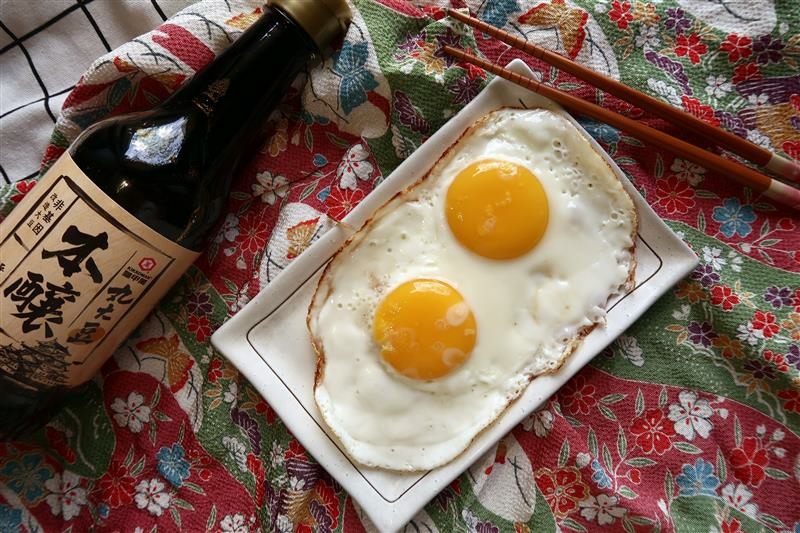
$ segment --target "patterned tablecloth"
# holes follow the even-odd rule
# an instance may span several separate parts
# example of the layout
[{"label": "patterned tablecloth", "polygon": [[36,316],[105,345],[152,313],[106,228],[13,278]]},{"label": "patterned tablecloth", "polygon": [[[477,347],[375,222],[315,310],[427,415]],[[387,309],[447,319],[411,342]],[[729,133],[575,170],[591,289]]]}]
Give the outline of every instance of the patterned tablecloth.
[{"label": "patterned tablecloth", "polygon": [[[291,436],[269,406],[209,344],[209,335],[348,211],[486,84],[487,76],[440,53],[443,43],[470,48],[501,64],[522,54],[448,20],[439,5],[421,8],[402,0],[354,0],[355,21],[333,57],[311,73],[307,87],[291,91],[271,121],[269,141],[235,183],[225,215],[202,257],[80,396],[74,398],[45,428],[26,441],[0,444],[0,530],[234,531],[370,531],[373,527],[349,497]],[[800,217],[713,173],[602,124],[583,121],[662,218],[696,251],[702,263],[544,406],[507,435],[493,450],[428,504],[408,531],[583,531],[800,532]],[[597,0],[452,0],[487,21],[543,45],[775,151],[800,158],[800,8],[790,0]],[[104,116],[145,108],[163,99],[230,42],[258,15],[260,0],[205,0],[176,14],[156,30],[122,46],[95,62],[68,96],[43,160],[46,168],[88,124]],[[679,136],[684,133],[537,61],[527,61],[549,83]],[[4,214],[35,184],[32,179],[5,186],[0,193]]]}]

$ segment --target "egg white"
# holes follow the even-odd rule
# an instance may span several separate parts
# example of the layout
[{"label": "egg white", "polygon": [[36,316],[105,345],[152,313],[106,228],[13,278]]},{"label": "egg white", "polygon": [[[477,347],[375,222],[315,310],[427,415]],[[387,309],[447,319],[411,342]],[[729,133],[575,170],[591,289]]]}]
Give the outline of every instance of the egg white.
[{"label": "egg white", "polygon": [[[421,182],[387,203],[332,260],[320,281],[309,311],[309,328],[320,358],[314,396],[324,419],[352,458],[365,465],[404,471],[425,470],[447,463],[464,450],[479,431],[491,423],[536,375],[556,370],[590,326],[603,321],[606,302],[632,279],[636,218],[633,203],[609,167],[571,123],[551,111],[502,109],[485,116],[460,139]],[[383,363],[372,337],[373,314],[384,295],[400,284],[416,277],[445,280],[462,294],[475,316],[478,334],[474,350],[465,364],[449,375],[432,381],[415,381],[399,375]],[[541,240],[533,250],[513,260],[488,260],[463,247],[452,235],[445,217],[446,190],[458,172],[473,162],[486,158],[503,159],[529,168],[542,184],[549,202],[549,223]]]}]

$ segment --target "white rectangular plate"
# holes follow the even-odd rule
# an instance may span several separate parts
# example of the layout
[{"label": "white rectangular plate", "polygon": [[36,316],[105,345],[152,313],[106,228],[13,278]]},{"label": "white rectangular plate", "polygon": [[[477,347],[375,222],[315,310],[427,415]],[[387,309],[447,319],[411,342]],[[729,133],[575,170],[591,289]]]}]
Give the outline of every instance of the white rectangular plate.
[{"label": "white rectangular plate", "polygon": [[[271,405],[289,429],[309,452],[355,499],[376,526],[383,531],[397,530],[410,520],[426,503],[524,418],[537,408],[624,330],[677,281],[689,273],[697,264],[697,257],[654,213],[613,161],[576,121],[553,102],[497,77],[469,104],[431,137],[345,218],[350,227],[360,227],[375,210],[397,193],[418,180],[469,125],[488,112],[504,106],[552,109],[568,118],[587,138],[608,163],[631,195],[638,210],[640,223],[636,247],[637,266],[634,290],[610,302],[606,327],[593,330],[557,373],[534,379],[520,398],[511,405],[498,420],[476,438],[465,452],[447,465],[427,472],[397,473],[364,467],[351,462],[323,423],[313,398],[313,385],[316,361],[305,323],[307,309],[323,267],[351,233],[343,225],[331,229],[292,263],[242,310],[213,335],[212,342],[250,381]],[[514,60],[507,67],[523,75],[534,75],[522,61]]]}]

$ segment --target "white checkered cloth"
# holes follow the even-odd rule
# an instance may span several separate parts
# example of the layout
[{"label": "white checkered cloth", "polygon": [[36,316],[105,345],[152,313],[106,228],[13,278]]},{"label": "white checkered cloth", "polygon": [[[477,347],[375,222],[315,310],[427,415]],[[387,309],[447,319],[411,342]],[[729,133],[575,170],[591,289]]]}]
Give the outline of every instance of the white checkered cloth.
[{"label": "white checkered cloth", "polygon": [[36,176],[40,161],[64,101],[80,76],[95,59],[137,36],[150,31],[176,12],[190,4],[194,0],[0,0],[0,173],[5,184]]}]

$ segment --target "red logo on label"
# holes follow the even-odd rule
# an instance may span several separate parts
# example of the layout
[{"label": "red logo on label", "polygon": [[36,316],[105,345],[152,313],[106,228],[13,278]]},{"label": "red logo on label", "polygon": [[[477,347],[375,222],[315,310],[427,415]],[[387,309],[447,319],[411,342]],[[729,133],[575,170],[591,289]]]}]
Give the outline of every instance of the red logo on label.
[{"label": "red logo on label", "polygon": [[147,272],[153,269],[156,265],[156,261],[152,258],[147,257],[142,259],[138,264],[139,268],[143,271]]}]

